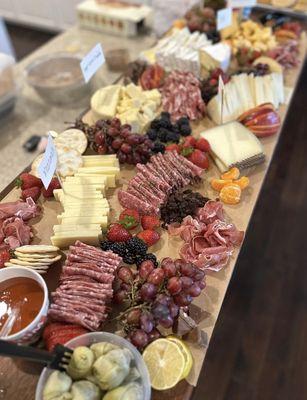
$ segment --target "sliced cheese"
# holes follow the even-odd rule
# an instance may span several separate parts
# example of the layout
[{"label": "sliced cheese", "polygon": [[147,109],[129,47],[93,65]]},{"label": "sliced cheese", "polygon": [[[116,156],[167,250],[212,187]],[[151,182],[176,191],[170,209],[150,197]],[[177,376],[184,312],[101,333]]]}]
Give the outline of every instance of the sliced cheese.
[{"label": "sliced cheese", "polygon": [[78,230],[80,231],[64,232],[58,232],[53,236],[50,239],[52,244],[62,249],[64,248],[68,248],[69,246],[74,244],[77,240],[79,240],[86,244],[94,246],[98,246],[99,245],[100,237],[95,232],[84,230],[85,231]]},{"label": "sliced cheese", "polygon": [[78,225],[99,224],[103,227],[107,227],[108,220],[108,216],[100,215],[93,215],[91,216],[79,216],[63,217],[61,221],[62,226],[63,225],[70,225],[74,224]]},{"label": "sliced cheese", "polygon": [[59,232],[69,232],[85,230],[89,232],[90,231],[92,231],[94,233],[100,234],[101,230],[101,228],[100,224],[96,224],[78,225],[74,224],[70,225],[66,224],[68,225],[54,225],[53,227],[53,231],[55,234]]},{"label": "sliced cheese", "polygon": [[87,192],[85,193],[96,192],[101,192],[104,196],[105,194],[105,186],[100,184],[96,184],[84,185],[80,184],[68,183],[64,182],[66,183],[63,183],[63,189],[64,189],[66,193],[80,193]]},{"label": "sliced cheese", "polygon": [[81,172],[77,172],[75,175],[75,177],[98,178],[105,177],[107,180],[107,186],[111,188],[115,188],[116,186],[116,178],[115,174],[105,175],[107,174],[93,173],[88,173],[83,171]]},{"label": "sliced cheese", "polygon": [[113,158],[103,158],[103,156],[102,155],[100,159],[96,158],[86,157],[82,157],[83,163],[83,167],[103,166],[110,166],[119,167],[119,163],[117,158],[111,157]]},{"label": "sliced cheese", "polygon": [[94,210],[96,209],[90,210],[82,209],[75,211],[77,210],[68,210],[61,214],[57,216],[57,218],[59,222],[63,220],[64,218],[73,217],[93,217],[91,216],[97,217],[104,216],[108,216],[110,211],[108,208],[104,208],[106,209]]}]

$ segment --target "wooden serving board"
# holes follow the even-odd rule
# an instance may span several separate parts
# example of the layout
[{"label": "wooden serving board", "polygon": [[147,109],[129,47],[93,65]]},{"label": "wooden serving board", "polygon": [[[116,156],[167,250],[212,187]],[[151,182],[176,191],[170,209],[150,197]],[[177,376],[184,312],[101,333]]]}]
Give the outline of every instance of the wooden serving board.
[{"label": "wooden serving board", "polygon": [[[187,339],[193,354],[194,364],[190,375],[186,381],[182,381],[174,389],[163,392],[153,392],[153,399],[191,399],[193,388],[196,386],[213,330],[231,277],[234,270],[240,249],[236,249],[227,267],[219,272],[208,274],[206,281],[207,285],[201,295],[195,300],[191,309],[191,316],[197,321],[202,337],[204,346],[200,346],[197,337],[192,336]],[[20,399],[29,400],[34,399],[35,388],[42,368],[27,362],[14,361],[4,358],[0,358],[0,393],[5,399],[16,400]],[[250,187],[244,191],[240,204],[233,206],[225,205],[224,208],[228,218],[234,222],[238,229],[246,231],[255,205],[261,190],[262,185],[280,135],[279,134],[261,140],[266,156],[266,162],[259,166],[249,175],[250,181]],[[33,244],[49,244],[53,226],[57,223],[56,217],[61,211],[61,205],[54,200],[41,201],[42,211],[41,215],[30,221],[35,235]],[[173,258],[177,258],[182,242],[179,238],[170,237],[167,232],[163,232],[161,239],[152,249],[159,259],[169,256]],[[117,188],[109,191],[107,195],[112,209],[111,218],[117,217],[121,208],[117,199],[117,191],[128,182],[134,175],[134,168],[123,166]],[[203,176],[203,183],[194,189],[213,199],[217,197],[217,193],[212,190],[209,184],[210,178],[219,177],[220,173],[212,161],[210,168]],[[57,287],[62,261],[51,267],[45,277],[50,292]],[[1,202],[15,201],[19,198],[20,192],[12,182],[0,195]],[[193,133],[197,136],[200,132],[214,125],[208,118],[206,118],[193,126]],[[294,86],[299,74],[299,68],[286,75],[286,86]],[[90,111],[83,117],[85,121],[90,121],[92,117]],[[281,116],[285,116],[286,106],[282,106],[280,110]],[[106,326],[106,330],[114,330],[113,326]]]}]

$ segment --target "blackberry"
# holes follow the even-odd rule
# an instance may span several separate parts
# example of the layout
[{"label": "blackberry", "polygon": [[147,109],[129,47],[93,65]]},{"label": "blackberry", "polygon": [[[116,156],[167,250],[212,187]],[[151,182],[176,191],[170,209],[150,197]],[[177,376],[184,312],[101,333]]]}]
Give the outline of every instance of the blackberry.
[{"label": "blackberry", "polygon": [[112,244],[113,246],[113,242],[109,241],[104,241],[100,243],[100,246],[103,251],[107,251],[110,250],[111,246]]},{"label": "blackberry", "polygon": [[173,142],[178,143],[180,139],[180,135],[174,132],[169,132],[167,135],[166,140],[167,138],[167,142]]},{"label": "blackberry", "polygon": [[121,257],[124,257],[126,254],[127,253],[126,248],[126,244],[123,242],[114,242],[116,243],[112,243],[111,247],[110,245],[110,250],[117,254]]},{"label": "blackberry", "polygon": [[164,153],[165,151],[165,145],[160,142],[156,142],[154,146],[153,151],[155,153],[160,153],[158,152]]},{"label": "blackberry", "polygon": [[135,257],[131,255],[127,255],[123,257],[123,262],[127,264],[131,265],[135,264]]},{"label": "blackberry", "polygon": [[157,139],[157,135],[158,135],[156,130],[154,129],[150,129],[147,133],[148,138],[153,141],[155,141]]},{"label": "blackberry", "polygon": [[190,121],[188,117],[182,117],[178,119],[176,123],[177,123],[178,126],[187,125],[189,125]]},{"label": "blackberry", "polygon": [[150,127],[151,129],[158,130],[160,127],[160,121],[157,119],[156,119],[152,121]]},{"label": "blackberry", "polygon": [[164,128],[160,128],[157,135],[158,139],[162,142],[166,142],[167,140],[167,136],[169,133],[169,131],[168,130]]},{"label": "blackberry", "polygon": [[184,136],[189,136],[192,132],[191,127],[188,125],[181,125],[180,132],[181,135]]},{"label": "blackberry", "polygon": [[171,116],[169,112],[162,112],[160,117],[161,119],[170,121]]},{"label": "blackberry", "polygon": [[168,119],[162,118],[158,120],[158,124],[159,128],[172,129],[172,124],[170,120]]},{"label": "blackberry", "polygon": [[145,255],[148,249],[147,245],[142,240],[137,237],[133,237],[126,242],[126,247],[129,252],[133,255]]},{"label": "blackberry", "polygon": [[145,254],[142,258],[138,258],[136,259],[136,263],[137,267],[139,267],[143,261],[149,260],[153,262],[156,268],[157,266],[158,268],[159,263],[158,265],[157,259],[155,255],[151,253],[147,253],[149,254]]}]

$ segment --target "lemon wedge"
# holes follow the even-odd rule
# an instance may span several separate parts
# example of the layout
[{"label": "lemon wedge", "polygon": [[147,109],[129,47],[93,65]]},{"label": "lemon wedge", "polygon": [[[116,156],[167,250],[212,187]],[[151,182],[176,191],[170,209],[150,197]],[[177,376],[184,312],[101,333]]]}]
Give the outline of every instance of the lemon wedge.
[{"label": "lemon wedge", "polygon": [[152,387],[157,390],[165,390],[173,387],[181,380],[184,373],[186,364],[184,355],[177,344],[170,340],[162,338],[154,341],[147,347],[143,353],[143,358],[147,366],[149,373]]},{"label": "lemon wedge", "polygon": [[168,336],[167,339],[178,345],[185,359],[185,367],[181,379],[185,379],[189,374],[192,368],[193,364],[193,358],[191,352],[189,348],[184,341],[175,336]]}]

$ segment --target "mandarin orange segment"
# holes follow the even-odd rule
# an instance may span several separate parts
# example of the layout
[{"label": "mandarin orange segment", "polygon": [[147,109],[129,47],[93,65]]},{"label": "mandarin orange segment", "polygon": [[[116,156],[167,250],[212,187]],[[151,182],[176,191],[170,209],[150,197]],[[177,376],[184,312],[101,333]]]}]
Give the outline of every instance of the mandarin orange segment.
[{"label": "mandarin orange segment", "polygon": [[238,185],[239,185],[242,190],[249,186],[250,182],[249,178],[245,176],[244,176],[239,179],[234,181],[233,183],[237,184]]},{"label": "mandarin orange segment", "polygon": [[232,180],[215,179],[212,179],[210,183],[211,183],[211,186],[214,190],[219,191],[227,184],[232,183]]},{"label": "mandarin orange segment", "polygon": [[233,183],[229,183],[231,184],[228,184],[222,188],[219,196],[222,201],[227,204],[237,204],[240,202],[241,194],[241,189],[239,185]]},{"label": "mandarin orange segment", "polygon": [[234,167],[232,168],[221,176],[221,179],[226,180],[235,180],[239,178],[240,174],[240,170],[238,168]]}]

